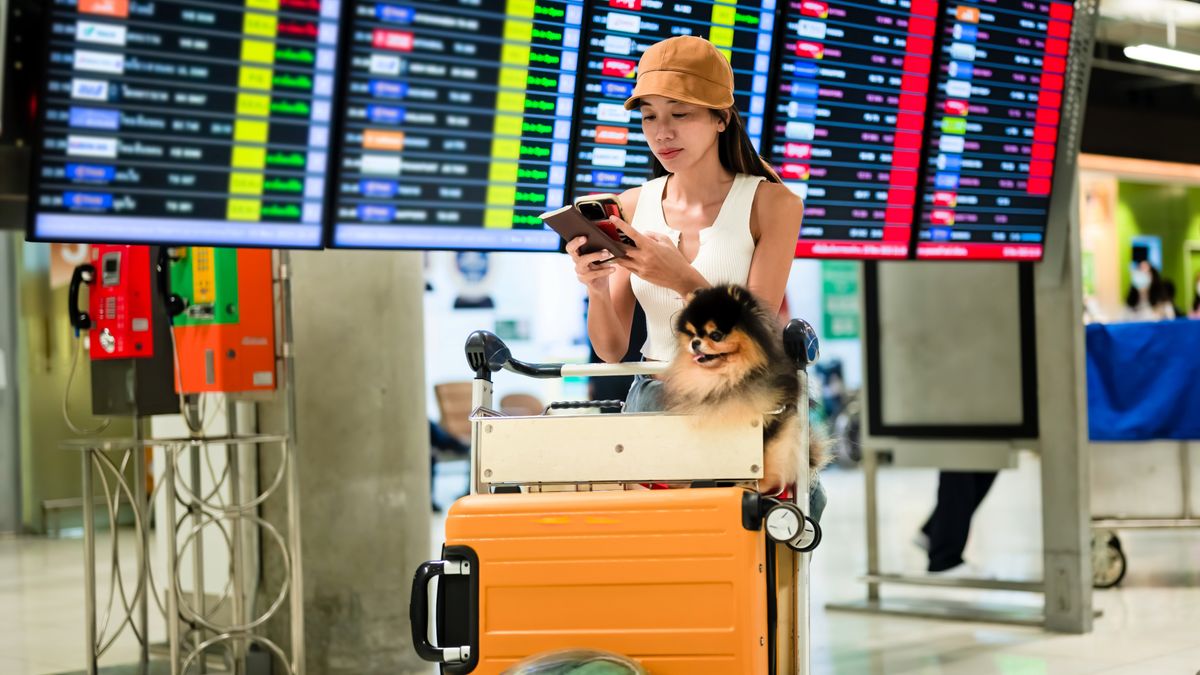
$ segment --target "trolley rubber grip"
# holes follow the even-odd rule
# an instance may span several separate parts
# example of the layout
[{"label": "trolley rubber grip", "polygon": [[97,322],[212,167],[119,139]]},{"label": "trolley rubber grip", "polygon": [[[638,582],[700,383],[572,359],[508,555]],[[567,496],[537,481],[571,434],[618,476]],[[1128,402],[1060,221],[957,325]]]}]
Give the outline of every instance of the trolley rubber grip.
[{"label": "trolley rubber grip", "polygon": [[436,576],[440,576],[444,569],[444,560],[423,562],[415,572],[410,599],[410,620],[412,635],[412,642],[415,650],[422,659],[431,662],[442,662],[442,651],[430,644],[427,637],[429,620],[428,603],[428,592],[429,582]]},{"label": "trolley rubber grip", "polygon": [[552,379],[561,377],[561,373],[563,364],[545,364],[529,363],[510,358],[502,366],[509,371],[535,378],[544,379]]},{"label": "trolley rubber grip", "polygon": [[624,402],[620,400],[591,400],[587,401],[561,401],[549,403],[549,409],[563,409],[592,408],[596,407],[603,408],[623,408]]}]

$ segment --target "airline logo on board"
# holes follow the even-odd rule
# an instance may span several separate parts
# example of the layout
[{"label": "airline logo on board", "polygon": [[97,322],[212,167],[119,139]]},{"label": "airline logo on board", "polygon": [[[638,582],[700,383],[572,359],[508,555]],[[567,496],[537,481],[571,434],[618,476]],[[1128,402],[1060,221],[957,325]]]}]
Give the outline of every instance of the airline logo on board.
[{"label": "airline logo on board", "polygon": [[71,106],[69,113],[69,125],[73,127],[79,127],[114,131],[120,129],[120,114],[117,110]]},{"label": "airline logo on board", "polygon": [[129,0],[79,0],[77,6],[79,12],[84,13],[123,18],[127,18],[129,14]]},{"label": "airline logo on board", "polygon": [[111,158],[116,158],[118,150],[116,139],[112,138],[70,135],[67,140],[67,154],[74,156]]},{"label": "airline logo on board", "polygon": [[73,60],[74,68],[78,70],[100,72],[115,74],[124,74],[124,55],[104,52],[99,52],[87,50],[75,50]]},{"label": "airline logo on board", "polygon": [[602,126],[598,126],[595,131],[595,139],[597,143],[624,145],[628,144],[628,130],[622,127]]},{"label": "airline logo on board", "polygon": [[109,97],[109,84],[105,81],[80,78],[73,78],[71,84],[71,97],[75,99],[102,101],[107,101]]},{"label": "airline logo on board", "polygon": [[631,61],[609,58],[605,58],[602,62],[602,74],[606,76],[628,78],[634,78],[637,64]]},{"label": "airline logo on board", "polygon": [[116,46],[124,46],[126,42],[126,27],[122,26],[84,21],[79,21],[76,25],[76,41]]},{"label": "airline logo on board", "polygon": [[593,152],[592,160],[595,165],[610,167],[626,167],[626,150],[622,148],[595,148]]},{"label": "airline logo on board", "polygon": [[640,17],[636,15],[632,15],[620,13],[610,13],[607,17],[606,22],[606,26],[609,30],[635,34],[640,33]]}]

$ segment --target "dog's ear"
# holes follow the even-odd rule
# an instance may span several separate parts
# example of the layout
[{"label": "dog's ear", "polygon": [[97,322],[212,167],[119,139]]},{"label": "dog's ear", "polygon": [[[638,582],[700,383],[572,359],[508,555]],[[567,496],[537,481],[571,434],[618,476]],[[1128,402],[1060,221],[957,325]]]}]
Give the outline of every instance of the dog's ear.
[{"label": "dog's ear", "polygon": [[697,288],[692,290],[685,294],[683,298],[685,305],[691,303],[700,292],[703,289]]}]

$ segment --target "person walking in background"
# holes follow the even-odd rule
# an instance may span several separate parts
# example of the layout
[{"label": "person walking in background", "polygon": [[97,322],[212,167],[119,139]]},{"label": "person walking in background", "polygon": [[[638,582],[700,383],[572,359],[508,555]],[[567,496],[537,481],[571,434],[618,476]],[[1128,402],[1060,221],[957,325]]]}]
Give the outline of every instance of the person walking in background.
[{"label": "person walking in background", "polygon": [[987,494],[995,480],[998,472],[966,472],[940,471],[936,506],[913,542],[928,553],[928,572],[948,576],[982,577],[986,576],[981,569],[965,562],[962,556],[967,542],[973,515]]}]

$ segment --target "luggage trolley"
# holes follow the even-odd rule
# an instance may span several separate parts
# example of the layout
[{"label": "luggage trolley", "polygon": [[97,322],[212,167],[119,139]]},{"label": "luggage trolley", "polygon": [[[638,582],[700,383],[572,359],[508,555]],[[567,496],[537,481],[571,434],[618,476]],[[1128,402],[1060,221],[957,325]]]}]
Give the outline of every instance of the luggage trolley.
[{"label": "luggage trolley", "polygon": [[[496,675],[531,656],[561,649],[600,649],[634,658],[653,675],[805,675],[809,672],[809,554],[821,541],[820,527],[807,516],[807,500],[759,495],[752,486],[763,474],[762,424],[734,428],[699,417],[661,413],[603,415],[572,412],[550,415],[549,409],[613,407],[620,402],[558,402],[539,416],[504,416],[492,409],[492,374],[504,370],[536,378],[661,374],[666,363],[585,364],[530,364],[514,359],[500,338],[479,330],[466,340],[467,360],[474,373],[470,479],[472,493],[456,501],[448,511],[442,558],[421,564],[414,577],[410,606],[413,645],[423,659],[441,664],[441,673]],[[818,341],[810,324],[794,318],[784,330],[785,346],[799,373],[798,407],[807,425],[808,396],[806,367],[818,358]],[[809,472],[804,471],[790,495],[808,495]],[[802,433],[802,466],[807,466],[807,428]],[[650,482],[688,489],[644,489]]]}]

